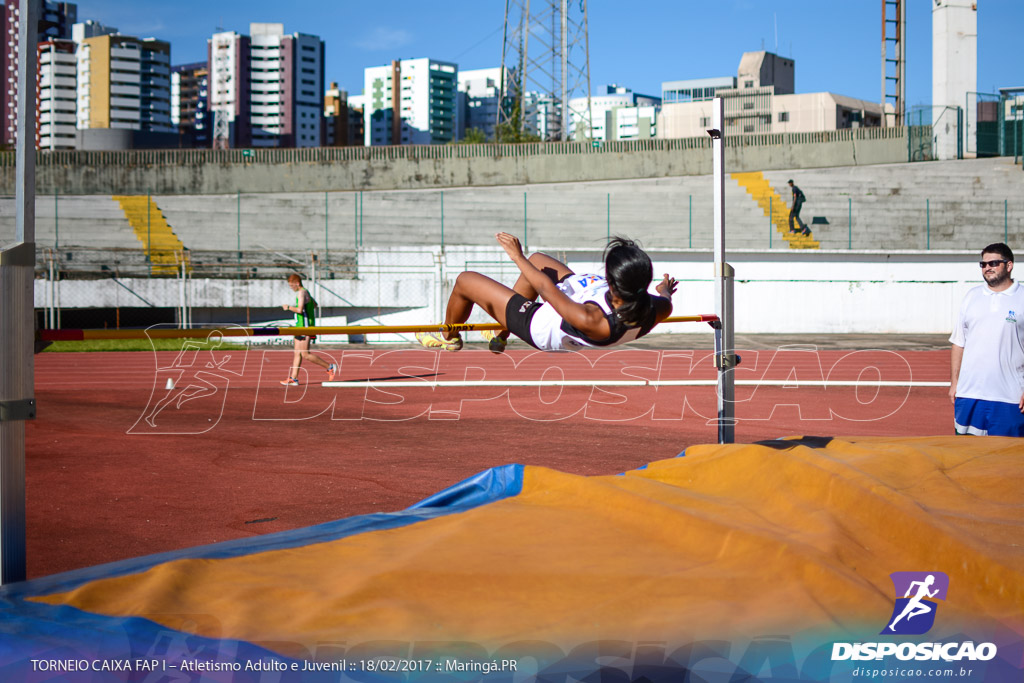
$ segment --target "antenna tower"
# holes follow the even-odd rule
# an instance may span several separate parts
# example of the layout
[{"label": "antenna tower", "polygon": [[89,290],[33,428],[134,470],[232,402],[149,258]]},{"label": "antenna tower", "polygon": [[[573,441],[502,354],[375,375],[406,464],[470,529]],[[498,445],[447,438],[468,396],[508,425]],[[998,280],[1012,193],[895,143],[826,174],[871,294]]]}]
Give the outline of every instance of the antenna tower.
[{"label": "antenna tower", "polygon": [[[547,141],[569,141],[572,128],[576,139],[589,139],[591,135],[589,48],[586,0],[506,0],[501,64],[509,75],[502,78],[497,123],[513,126],[520,133],[532,133]],[[569,102],[575,98],[586,98],[573,107]]]}]

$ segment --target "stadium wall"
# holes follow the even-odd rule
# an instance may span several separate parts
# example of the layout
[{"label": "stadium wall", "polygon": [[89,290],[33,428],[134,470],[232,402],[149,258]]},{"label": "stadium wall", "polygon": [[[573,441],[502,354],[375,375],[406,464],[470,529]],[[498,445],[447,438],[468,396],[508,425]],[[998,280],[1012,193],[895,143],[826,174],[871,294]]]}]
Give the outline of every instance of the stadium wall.
[{"label": "stadium wall", "polygon": [[[545,143],[510,145],[462,145],[344,148],[233,150],[42,151],[37,154],[37,194],[97,195],[146,194],[180,195],[314,191],[417,189],[591,181],[712,174],[710,137],[669,140],[619,141],[600,143]],[[868,165],[908,161],[908,128],[864,128],[835,131],[737,136],[726,140],[726,166],[730,172]],[[0,155],[0,194],[13,194],[15,181],[13,152]]]}]

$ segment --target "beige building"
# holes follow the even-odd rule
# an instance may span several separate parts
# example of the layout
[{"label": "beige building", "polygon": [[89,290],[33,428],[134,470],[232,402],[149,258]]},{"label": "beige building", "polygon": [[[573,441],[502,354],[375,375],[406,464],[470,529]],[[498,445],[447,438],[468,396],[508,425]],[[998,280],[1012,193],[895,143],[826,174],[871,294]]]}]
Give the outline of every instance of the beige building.
[{"label": "beige building", "polygon": [[[761,133],[815,132],[860,127],[874,127],[882,125],[882,108],[880,104],[827,92],[785,95],[766,93],[745,98],[729,97],[730,93],[720,92],[725,101],[726,135]],[[685,103],[664,104],[658,118],[658,138],[702,137],[711,126],[712,100]],[[752,98],[755,106],[743,109],[743,105],[750,103]]]},{"label": "beige building", "polygon": [[160,132],[174,132],[171,122],[170,85],[170,43],[149,38],[143,39],[115,34],[107,34],[84,38],[77,46],[77,128],[82,129],[121,129]]},{"label": "beige building", "polygon": [[[827,92],[794,94],[795,66],[793,61],[764,51],[743,54],[735,88],[716,90],[714,95],[724,100],[726,135],[810,132],[881,126],[883,109],[880,104]],[[702,137],[711,126],[713,100],[709,98],[697,101],[663,102],[657,128],[659,138]]]}]

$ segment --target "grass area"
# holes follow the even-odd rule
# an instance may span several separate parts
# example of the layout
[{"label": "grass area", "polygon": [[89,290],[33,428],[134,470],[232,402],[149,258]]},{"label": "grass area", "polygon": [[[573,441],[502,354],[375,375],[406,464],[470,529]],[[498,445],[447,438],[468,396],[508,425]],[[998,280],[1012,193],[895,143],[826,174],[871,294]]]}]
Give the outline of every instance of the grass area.
[{"label": "grass area", "polygon": [[[185,343],[190,341],[202,343],[206,340],[170,339],[155,339],[151,341],[147,339],[134,339],[124,340],[109,339],[105,340],[61,341],[52,342],[43,352],[93,352],[116,351],[180,351]],[[217,347],[218,350],[240,349],[244,351],[247,345],[232,343],[224,343]]]}]

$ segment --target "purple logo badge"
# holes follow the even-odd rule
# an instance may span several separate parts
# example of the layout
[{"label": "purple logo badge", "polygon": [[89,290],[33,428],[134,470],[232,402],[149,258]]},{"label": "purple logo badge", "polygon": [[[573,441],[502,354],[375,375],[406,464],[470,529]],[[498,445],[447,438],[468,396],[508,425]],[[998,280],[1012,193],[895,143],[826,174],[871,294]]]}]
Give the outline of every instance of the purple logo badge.
[{"label": "purple logo badge", "polygon": [[886,627],[880,634],[920,635],[928,632],[933,626],[937,609],[937,600],[945,600],[949,585],[949,578],[945,573],[933,571],[931,572],[895,572],[890,575],[893,581],[896,597],[894,609]]}]

